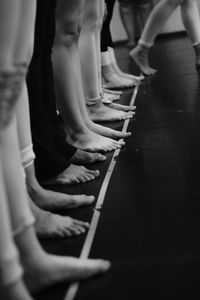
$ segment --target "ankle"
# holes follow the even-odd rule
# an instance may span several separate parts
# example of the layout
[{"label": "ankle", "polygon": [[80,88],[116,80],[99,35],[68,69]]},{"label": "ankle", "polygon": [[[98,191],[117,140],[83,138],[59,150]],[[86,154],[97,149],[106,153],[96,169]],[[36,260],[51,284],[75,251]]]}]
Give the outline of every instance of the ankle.
[{"label": "ankle", "polygon": [[28,193],[31,198],[34,198],[37,194],[38,196],[38,194],[42,189],[42,187],[38,184],[40,183],[35,182],[31,182],[27,181],[27,187]]},{"label": "ankle", "polygon": [[88,134],[89,131],[87,127],[86,126],[85,124],[85,128],[80,130],[75,131],[68,134],[69,137],[72,142],[78,141],[80,139],[87,134]]},{"label": "ankle", "polygon": [[24,231],[17,235],[15,237],[16,244],[19,250],[20,255],[20,259],[22,263],[23,266],[26,266],[29,262],[36,261],[37,261],[38,258],[42,256],[43,257],[45,252],[44,251],[41,247],[35,233],[35,230],[33,226],[29,226],[24,229]]},{"label": "ankle", "polygon": [[148,50],[154,45],[151,43],[149,43],[141,39],[138,41],[138,46],[139,46],[144,49]]},{"label": "ankle", "polygon": [[76,128],[77,127],[72,128],[74,129],[68,128],[67,135],[71,140],[77,140],[77,138],[87,133],[88,131],[88,129],[84,122],[81,126],[80,126]]}]

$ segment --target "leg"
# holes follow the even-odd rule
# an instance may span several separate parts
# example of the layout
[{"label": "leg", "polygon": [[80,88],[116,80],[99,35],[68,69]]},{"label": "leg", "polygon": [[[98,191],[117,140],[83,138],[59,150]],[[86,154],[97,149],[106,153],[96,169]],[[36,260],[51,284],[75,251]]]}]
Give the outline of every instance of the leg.
[{"label": "leg", "polygon": [[[79,98],[79,104],[84,121],[88,128],[94,132],[100,135],[116,139],[120,138],[124,138],[130,136],[130,133],[124,133],[96,124],[92,121],[94,116],[94,120],[99,117],[99,120],[107,119],[107,121],[117,120],[123,117],[127,116],[121,112],[117,112],[113,110],[108,109],[104,106],[100,100],[90,99],[90,101],[86,101],[87,107],[87,111],[82,99],[84,94],[83,89],[78,89],[79,94],[78,100]],[[95,44],[97,61],[97,65],[98,73],[96,76],[98,80],[98,87],[99,85],[98,94],[101,89],[101,77],[100,54],[100,32],[102,24],[104,12],[104,0],[99,0],[98,19],[87,21],[87,30],[90,31],[88,28],[90,26],[95,33]],[[82,81],[79,75],[81,72],[80,64],[78,64],[79,68],[76,69],[77,73],[76,74],[77,82],[77,86],[82,86]],[[94,15],[97,15],[96,6],[92,7],[90,5],[90,9],[95,10]],[[78,51],[76,54],[76,61],[80,60]],[[84,19],[87,19],[86,15]],[[90,119],[88,116],[89,113]],[[92,11],[91,14],[92,16]]]},{"label": "leg", "polygon": [[[17,146],[16,131],[15,131],[13,122],[4,135],[4,139],[2,139],[4,151],[3,160],[6,167],[6,181],[9,185],[9,190],[8,194],[10,199],[10,204],[13,226],[15,230],[15,239],[21,254],[22,261],[25,271],[25,277],[30,287],[39,288],[60,281],[73,279],[84,278],[106,270],[109,266],[108,264],[100,261],[80,261],[76,259],[59,257],[47,255],[41,248],[36,238],[35,233],[31,226],[32,220],[27,201],[27,197],[25,191],[25,187],[22,179],[19,175],[19,171],[20,161]],[[13,192],[15,196],[14,201],[11,201],[13,196]],[[16,180],[13,182],[13,177]],[[12,157],[12,161],[11,161],[10,157]]]},{"label": "leg", "polygon": [[105,10],[105,2],[104,0],[100,0],[98,1],[99,5],[98,12],[97,29],[95,32],[95,41],[97,52],[97,60],[98,78],[99,89],[100,95],[102,92],[102,86],[101,69],[101,55],[100,51],[101,45],[101,31],[103,23],[104,16]]},{"label": "leg", "polygon": [[[32,200],[30,200],[30,205],[36,221],[36,230],[39,236],[47,238],[63,237],[75,235],[79,235],[80,233],[84,233],[89,224],[77,221],[68,217],[64,217],[43,211],[41,208],[48,210],[56,210],[74,208],[84,205],[91,204],[94,200],[94,196],[76,195],[67,195],[44,189],[40,186],[35,176],[34,165],[34,154],[32,150],[32,144],[29,119],[28,98],[25,83],[24,86],[23,91],[17,105],[17,113],[18,133],[21,151],[21,159],[26,175],[26,181],[29,194]],[[33,200],[39,207],[36,207],[32,201]]]},{"label": "leg", "polygon": [[113,44],[110,28],[110,24],[112,19],[114,7],[116,0],[110,0],[108,1],[106,0],[107,10],[107,15],[105,20],[104,20],[101,32],[101,64],[102,68],[101,68],[103,83],[103,87],[110,88],[122,88],[131,87],[132,83],[129,81],[125,80],[119,76],[114,71],[111,65],[110,58],[108,50],[114,47]]},{"label": "leg", "polygon": [[117,142],[106,138],[96,134],[86,126],[83,115],[83,110],[88,119],[86,108],[82,83],[80,61],[78,49],[78,45],[83,8],[82,5],[82,1],[78,0],[72,2],[60,1],[58,2],[57,15],[57,32],[55,42],[55,46],[53,54],[53,59],[56,93],[58,106],[68,131],[68,141],[80,149],[91,151],[108,151],[113,150],[120,146]]},{"label": "leg", "polygon": [[[10,81],[10,74],[14,74],[14,67],[13,63],[14,61],[13,57],[16,39],[17,27],[18,27],[20,7],[21,1],[16,0],[15,2],[8,0],[1,0],[0,3],[0,121],[0,189],[0,218],[1,222],[0,235],[0,245],[1,243],[0,252],[0,298],[3,300],[31,300],[31,298],[28,294],[21,280],[22,271],[18,259],[18,252],[11,237],[12,233],[11,227],[10,214],[8,209],[7,198],[5,190],[5,185],[2,161],[2,142],[1,135],[3,135],[13,116],[14,103],[17,99],[17,94],[15,90],[15,82]],[[13,196],[13,202],[15,199]],[[13,87],[13,82],[14,84],[14,90]]]},{"label": "leg", "polygon": [[[98,59],[100,54],[100,50],[97,36],[101,34],[99,30],[101,21],[98,21],[100,17],[100,11],[102,11],[99,4],[99,0],[92,1],[93,0],[86,0],[85,5],[84,15],[83,22],[83,28],[81,32],[80,44],[80,48],[81,64],[83,77],[85,95],[87,100],[86,102],[89,116],[92,121],[101,121],[122,119],[131,117],[131,113],[130,115],[124,112],[115,110],[107,107],[103,105],[99,97],[100,93],[99,87],[98,68]],[[85,63],[92,57],[91,64]],[[94,82],[90,80],[85,80],[89,78],[93,78]],[[103,4],[102,0],[100,0],[102,2],[100,4]]]},{"label": "leg", "polygon": [[128,43],[126,44],[127,48],[132,49],[135,45],[135,40],[136,36],[134,20],[135,14],[133,10],[133,7],[131,3],[128,2],[130,1],[119,1],[119,8],[120,16],[126,32],[128,39]]},{"label": "leg", "polygon": [[[105,105],[106,102],[107,104],[115,100],[121,99],[120,98],[120,96],[118,95],[109,94],[105,92],[104,93],[102,88],[101,67],[101,55],[100,51],[101,45],[101,40],[100,38],[103,21],[104,15],[105,5],[104,0],[99,0],[99,11],[97,25],[97,29],[95,32],[96,45],[97,59],[98,77],[98,81],[100,94],[102,99],[102,101]],[[129,111],[131,110],[129,107],[127,111]]]},{"label": "leg", "polygon": [[12,232],[11,225],[10,216],[7,203],[7,199],[4,184],[3,176],[2,172],[1,153],[1,137],[0,139],[0,220],[1,224],[0,229],[0,245],[1,243],[0,252],[0,298],[3,300],[29,300],[31,299],[24,287],[21,279],[22,275],[22,269],[19,262],[18,252],[12,238]]},{"label": "leg", "polygon": [[[86,99],[94,99],[99,97],[100,92],[99,88],[98,73],[98,64],[97,55],[98,57],[96,46],[96,37],[98,29],[99,9],[99,0],[85,0],[85,4],[83,18],[83,24],[80,37],[79,44],[82,73],[83,83]],[[90,61],[90,64],[87,63]]]},{"label": "leg", "polygon": [[[72,258],[62,258],[54,256],[50,256],[43,252],[35,236],[33,229],[29,226],[31,223],[30,213],[26,201],[25,189],[21,188],[23,183],[17,171],[20,160],[17,154],[18,152],[16,148],[17,141],[16,140],[16,132],[14,132],[14,128],[10,128],[5,137],[4,135],[4,145],[6,152],[4,150],[5,157],[3,157],[5,164],[8,164],[9,154],[12,155],[13,161],[9,162],[12,169],[12,175],[7,172],[9,179],[15,178],[15,183],[11,186],[9,181],[9,194],[12,195],[15,191],[15,196],[18,201],[16,206],[16,201],[11,201],[11,209],[15,211],[13,215],[13,224],[16,234],[16,241],[23,259],[23,263],[25,270],[25,277],[30,287],[39,289],[44,286],[60,281],[68,280],[87,277],[103,271],[107,269],[109,265],[100,261],[87,261],[83,262]],[[78,234],[82,232],[82,224],[74,224],[71,232]],[[24,227],[19,227],[19,221],[24,220]],[[17,180],[16,176],[15,172],[17,172]],[[65,228],[65,233],[68,231]]]},{"label": "leg", "polygon": [[[29,284],[34,283],[38,288],[45,285],[45,286],[59,281],[83,279],[96,274],[106,271],[109,267],[109,263],[103,261],[81,260],[70,258],[59,257],[48,255],[43,251],[39,244],[34,231],[31,225],[33,221],[32,215],[28,206],[24,182],[20,172],[21,164],[20,160],[16,126],[14,117],[2,132],[2,157],[3,167],[7,191],[8,192],[9,204],[12,220],[12,224],[15,234],[15,240],[20,252],[25,271],[25,277]],[[23,289],[19,292],[15,287],[15,295],[10,294],[14,290],[13,285],[11,290],[3,293],[4,299],[19,299],[28,300],[30,299]],[[24,13],[26,11],[19,9]],[[21,35],[19,31],[17,35]],[[16,288],[20,288],[18,284]]]},{"label": "leg", "polygon": [[34,149],[36,153],[36,159],[35,163],[37,175],[41,182],[49,184],[70,184],[87,182],[94,179],[99,175],[99,171],[89,170],[82,166],[71,165],[69,159],[71,159],[76,149],[70,145],[66,143],[66,135],[59,124],[56,112],[52,66],[51,55],[55,29],[55,18],[56,0],[45,1],[38,1],[36,22],[35,45],[34,53],[28,78],[28,82],[30,94],[31,122],[32,123],[33,139]]},{"label": "leg", "polygon": [[138,45],[130,52],[130,55],[134,60],[143,74],[146,75],[151,75],[155,74],[156,71],[149,66],[148,57],[149,50],[153,44],[155,38],[162,28],[163,26],[166,22],[175,9],[184,1],[182,0],[163,0],[157,4],[154,8],[149,17],[146,23],[140,40]]},{"label": "leg", "polygon": [[194,0],[186,0],[182,3],[181,8],[181,12],[182,20],[189,37],[190,37],[192,43],[196,54],[196,66],[200,68],[200,17],[198,9],[197,2]]},{"label": "leg", "polygon": [[123,88],[132,87],[138,83],[137,78],[132,75],[124,73],[120,70],[116,62],[116,59],[114,54],[112,38],[110,30],[110,23],[112,19],[115,1],[116,0],[111,0],[113,1],[106,1],[108,14],[107,15],[106,19],[103,23],[103,25],[101,35],[101,57],[102,73],[103,83],[104,81],[103,87],[110,88],[119,88],[119,87]]},{"label": "leg", "polygon": [[153,7],[152,4],[152,2],[148,0],[143,0],[145,1],[140,1],[142,2],[135,5],[135,9],[137,13],[138,29],[137,39],[138,37],[139,39],[145,26],[146,22]]},{"label": "leg", "polygon": [[26,181],[29,194],[32,200],[40,207],[44,209],[49,209],[53,210],[62,209],[75,208],[84,205],[90,204],[94,200],[94,196],[76,195],[70,195],[59,193],[52,191],[43,189],[39,184],[35,176],[34,164],[34,160],[35,156],[32,149],[32,141],[30,129],[29,109],[28,102],[28,96],[25,83],[24,85],[22,94],[18,102],[17,107],[17,119],[19,142],[21,151],[21,155],[22,163],[26,173]]}]

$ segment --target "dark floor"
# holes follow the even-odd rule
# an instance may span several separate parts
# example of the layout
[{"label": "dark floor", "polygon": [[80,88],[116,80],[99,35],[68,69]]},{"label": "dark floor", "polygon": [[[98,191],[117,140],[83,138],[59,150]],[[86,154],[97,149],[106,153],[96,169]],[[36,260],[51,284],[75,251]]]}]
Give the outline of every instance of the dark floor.
[{"label": "dark floor", "polygon": [[[127,299],[171,299],[196,299],[199,295],[198,286],[200,258],[200,127],[200,90],[199,77],[194,64],[194,54],[189,41],[184,34],[159,39],[152,53],[152,63],[160,72],[152,79],[147,81],[141,86],[136,100],[137,110],[136,120],[130,122],[129,128],[133,133],[133,137],[128,140],[119,157],[109,185],[96,235],[90,257],[99,257],[111,260],[112,264],[111,271],[105,276],[82,283],[75,299],[80,300],[108,300],[112,297],[116,300]],[[67,241],[42,242],[46,249],[53,253],[79,256],[85,236]],[[102,177],[95,182],[72,188],[62,188],[65,192],[85,193],[97,195],[111,158],[111,153],[106,163],[98,165],[102,173]],[[36,299],[63,300],[68,285],[62,284],[37,295]],[[116,50],[120,66],[125,70],[136,71],[134,63],[129,61],[127,49],[121,46]],[[93,212],[93,207],[82,209],[71,214],[85,220],[90,220]],[[126,91],[123,101],[129,101],[132,91]],[[113,124],[115,128],[122,125]]]}]

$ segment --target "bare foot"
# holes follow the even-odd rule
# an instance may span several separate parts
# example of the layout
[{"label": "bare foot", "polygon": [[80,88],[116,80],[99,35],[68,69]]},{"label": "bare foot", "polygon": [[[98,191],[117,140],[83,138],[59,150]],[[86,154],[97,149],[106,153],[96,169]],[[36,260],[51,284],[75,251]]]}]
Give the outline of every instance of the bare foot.
[{"label": "bare foot", "polygon": [[88,131],[88,132],[78,134],[74,134],[73,136],[68,135],[67,138],[68,143],[79,149],[90,152],[104,152],[113,151],[120,148],[123,144],[124,146],[124,142],[119,142],[106,137],[104,137],[89,130]]},{"label": "bare foot", "polygon": [[61,238],[75,236],[85,233],[89,226],[90,225],[86,222],[79,221],[66,216],[62,216],[48,212],[42,210],[38,207],[32,202],[30,200],[31,209],[35,218],[35,228],[37,233],[40,238]]},{"label": "bare foot", "polygon": [[[128,106],[117,103],[109,103],[111,104],[106,104],[107,106],[113,109],[127,112],[131,111],[135,111],[136,107],[137,106]],[[134,113],[135,115],[135,112]]]},{"label": "bare foot", "polygon": [[89,153],[89,152],[78,149],[77,150],[70,160],[71,163],[80,165],[81,164],[86,165],[95,163],[104,161],[106,160],[106,156],[99,153]]},{"label": "bare foot", "polygon": [[44,189],[38,182],[35,176],[35,174],[34,165],[32,164],[25,169],[26,171],[26,184],[29,196],[32,200],[31,202],[33,202],[42,209],[47,210],[53,211],[67,209],[71,209],[86,205],[90,205],[94,200],[94,196],[78,195],[70,195],[63,193],[53,191]]},{"label": "bare foot", "polygon": [[102,69],[102,79],[104,83],[103,86],[107,88],[129,88],[134,86],[131,80],[124,78],[121,77],[113,71],[112,66],[111,64],[109,65],[102,66],[101,71]]},{"label": "bare foot", "polygon": [[121,71],[116,64],[117,63],[112,63],[112,66],[117,75],[124,79],[129,80],[129,84],[131,87],[140,85],[142,80],[144,79],[144,76],[135,76],[131,74],[126,73]]},{"label": "bare foot", "polygon": [[129,53],[131,58],[135,61],[136,65],[138,66],[140,70],[144,75],[149,76],[154,75],[157,71],[149,66],[148,55],[148,50],[143,47],[139,45],[136,47]]},{"label": "bare foot", "polygon": [[83,183],[93,180],[100,175],[99,171],[97,170],[90,170],[86,168],[83,166],[79,166],[71,164],[69,167],[55,178],[53,178],[44,182],[43,184],[52,185],[69,185]]},{"label": "bare foot", "polygon": [[120,95],[112,94],[113,93],[102,92],[101,98],[103,99],[104,98],[109,99],[107,100],[115,101],[120,99]]},{"label": "bare foot", "polygon": [[114,95],[119,95],[120,96],[124,93],[122,91],[118,91],[104,88],[102,88],[103,92],[108,93],[110,93]]},{"label": "bare foot", "polygon": [[132,118],[134,113],[132,112],[128,113],[123,111],[119,111],[108,107],[104,105],[100,100],[99,102],[93,105],[87,106],[89,117],[92,121],[96,122],[115,121],[123,120],[127,119]]},{"label": "bare foot", "polygon": [[130,137],[132,135],[131,132],[125,132],[114,130],[110,128],[103,126],[99,124],[93,123],[95,122],[89,121],[87,125],[93,131],[101,135],[114,139],[122,139]]},{"label": "bare foot", "polygon": [[135,86],[139,85],[144,78],[144,76],[136,76],[122,71],[118,65],[115,57],[115,53],[113,48],[109,47],[108,49],[109,57],[110,55],[111,66],[113,70],[113,72],[122,78],[125,79],[131,80],[132,84]]},{"label": "bare foot", "polygon": [[94,196],[80,195],[69,195],[64,193],[56,192],[49,190],[47,190],[39,186],[39,188],[30,188],[28,189],[29,195],[34,203],[42,209],[47,210],[53,211],[60,210],[72,209],[77,208],[83,206],[89,205],[94,202],[95,199]]},{"label": "bare foot", "polygon": [[36,292],[49,286],[57,283],[64,282],[70,282],[84,280],[96,275],[102,274],[106,272],[110,267],[110,262],[104,260],[84,259],[80,259],[72,257],[67,257],[51,255],[45,253],[40,257],[36,256],[32,258],[23,259],[23,264],[25,271],[25,277],[24,275],[25,282],[31,292]]},{"label": "bare foot", "polygon": [[138,86],[141,82],[141,81],[140,77],[134,76],[130,74],[122,72],[119,68],[116,62],[113,62],[111,65],[112,69],[113,67],[113,72],[120,78],[121,78],[122,83],[125,80],[129,87],[131,87]]}]

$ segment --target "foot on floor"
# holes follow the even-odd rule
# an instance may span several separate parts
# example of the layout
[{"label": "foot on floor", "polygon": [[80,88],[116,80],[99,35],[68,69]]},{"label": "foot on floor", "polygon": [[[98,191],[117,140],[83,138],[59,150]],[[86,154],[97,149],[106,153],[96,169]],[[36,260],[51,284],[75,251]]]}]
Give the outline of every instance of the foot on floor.
[{"label": "foot on floor", "polygon": [[83,166],[79,166],[71,164],[68,168],[56,177],[43,182],[43,184],[48,185],[70,185],[74,184],[85,183],[93,180],[99,176],[100,174],[98,170],[90,170],[86,168]]}]

